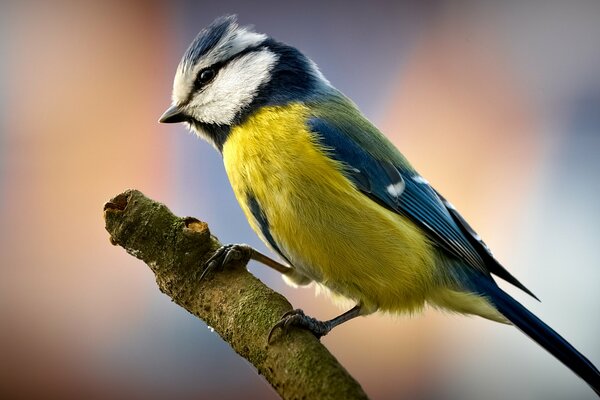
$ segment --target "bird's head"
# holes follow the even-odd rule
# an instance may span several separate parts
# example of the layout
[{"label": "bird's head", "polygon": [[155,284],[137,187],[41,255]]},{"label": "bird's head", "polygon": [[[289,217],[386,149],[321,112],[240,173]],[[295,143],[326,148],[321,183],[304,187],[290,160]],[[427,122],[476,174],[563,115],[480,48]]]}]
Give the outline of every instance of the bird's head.
[{"label": "bird's head", "polygon": [[177,69],[173,84],[172,105],[161,117],[159,121],[165,123],[187,122],[194,132],[220,149],[232,127],[241,123],[254,112],[264,106],[285,104],[296,101],[306,101],[329,90],[329,84],[318,70],[315,64],[296,49],[274,40],[247,27],[239,27],[234,16],[220,17],[199,33],[183,56]]}]

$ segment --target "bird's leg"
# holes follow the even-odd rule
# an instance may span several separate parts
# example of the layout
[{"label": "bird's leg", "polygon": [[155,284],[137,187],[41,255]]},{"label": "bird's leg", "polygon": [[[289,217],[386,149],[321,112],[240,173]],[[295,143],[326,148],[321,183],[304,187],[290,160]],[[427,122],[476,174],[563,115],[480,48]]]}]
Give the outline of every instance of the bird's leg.
[{"label": "bird's leg", "polygon": [[312,317],[305,315],[303,311],[300,309],[293,310],[285,313],[277,323],[272,328],[268,336],[267,342],[270,343],[272,335],[277,328],[281,328],[283,330],[287,330],[290,326],[294,326],[306,329],[313,333],[318,339],[331,331],[335,327],[362,314],[360,304],[358,304],[348,311],[330,320],[324,321],[320,321]]},{"label": "bird's leg", "polygon": [[200,277],[200,281],[209,273],[215,269],[226,265],[233,261],[238,261],[243,264],[247,264],[250,259],[257,261],[283,274],[290,272],[292,268],[288,267],[265,255],[254,249],[250,246],[245,244],[229,244],[221,247],[209,258],[205,264],[205,267]]}]

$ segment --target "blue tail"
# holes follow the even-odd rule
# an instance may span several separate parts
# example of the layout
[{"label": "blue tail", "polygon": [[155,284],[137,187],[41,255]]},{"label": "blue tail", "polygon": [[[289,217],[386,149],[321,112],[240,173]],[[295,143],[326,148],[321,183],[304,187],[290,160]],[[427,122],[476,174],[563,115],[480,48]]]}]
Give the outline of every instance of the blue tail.
[{"label": "blue tail", "polygon": [[528,336],[548,351],[580,377],[600,396],[600,372],[591,362],[556,332],[509,295],[499,288],[493,280],[486,276],[480,276],[472,281],[472,285],[477,293],[487,297],[497,310]]}]

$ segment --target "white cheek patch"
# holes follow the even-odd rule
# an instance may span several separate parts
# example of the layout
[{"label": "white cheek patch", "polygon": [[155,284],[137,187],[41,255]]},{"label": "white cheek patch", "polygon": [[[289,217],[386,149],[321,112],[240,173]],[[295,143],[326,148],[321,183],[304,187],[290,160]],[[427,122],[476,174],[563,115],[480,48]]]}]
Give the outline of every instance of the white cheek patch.
[{"label": "white cheek patch", "polygon": [[240,110],[249,105],[257,93],[259,87],[269,79],[270,73],[278,58],[275,54],[267,50],[255,51],[232,61],[221,69],[211,83],[194,96],[187,108],[189,113],[197,120],[206,123],[224,125],[230,125]]}]

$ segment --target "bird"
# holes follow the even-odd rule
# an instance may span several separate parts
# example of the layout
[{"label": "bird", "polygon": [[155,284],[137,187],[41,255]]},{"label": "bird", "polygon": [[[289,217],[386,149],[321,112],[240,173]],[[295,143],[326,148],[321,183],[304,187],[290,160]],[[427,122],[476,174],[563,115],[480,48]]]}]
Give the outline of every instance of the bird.
[{"label": "bird", "polygon": [[504,324],[512,324],[548,351],[586,382],[600,397],[600,372],[590,361],[561,336],[498,286],[493,276],[502,279],[537,299],[535,295],[498,262],[488,247],[457,210],[418,173],[394,145],[362,114],[354,103],[328,81],[314,62],[296,48],[238,23],[236,15],[218,17],[195,37],[177,67],[173,83],[172,104],[158,120],[162,123],[182,123],[221,153],[228,178],[241,208],[255,232],[280,259],[276,260],[246,245],[234,244],[223,246],[208,261],[202,276],[235,260],[256,260],[278,271],[288,283],[298,287],[314,283],[334,297],[351,300],[355,306],[337,317],[324,321],[308,316],[300,309],[286,312],[269,333],[268,342],[277,329],[304,328],[321,338],[343,322],[379,311],[397,314],[416,313],[427,305],[457,313],[475,315]]}]

